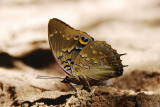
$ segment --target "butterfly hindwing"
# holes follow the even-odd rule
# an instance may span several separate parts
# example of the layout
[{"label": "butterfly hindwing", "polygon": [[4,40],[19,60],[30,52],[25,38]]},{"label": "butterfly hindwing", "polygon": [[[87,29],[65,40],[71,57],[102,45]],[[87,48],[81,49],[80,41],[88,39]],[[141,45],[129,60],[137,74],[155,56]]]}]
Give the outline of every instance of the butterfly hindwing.
[{"label": "butterfly hindwing", "polygon": [[81,50],[88,44],[92,41],[93,41],[92,37],[91,37],[84,32],[82,32],[78,30],[76,30],[65,23],[55,18],[51,19],[50,20],[48,26],[48,34],[50,46],[55,57],[59,64],[64,70],[68,75],[71,75],[73,71],[72,72],[72,67],[74,63],[75,59]]},{"label": "butterfly hindwing", "polygon": [[91,84],[95,81],[97,80],[100,81],[104,80],[118,76],[122,75],[123,71],[123,65],[121,64],[120,55],[115,51],[117,50],[112,49],[110,45],[109,46],[106,42],[96,41],[91,41],[87,46],[82,49],[76,58],[75,61],[73,68],[77,76],[78,75],[82,75],[86,77],[87,77],[87,79]]}]

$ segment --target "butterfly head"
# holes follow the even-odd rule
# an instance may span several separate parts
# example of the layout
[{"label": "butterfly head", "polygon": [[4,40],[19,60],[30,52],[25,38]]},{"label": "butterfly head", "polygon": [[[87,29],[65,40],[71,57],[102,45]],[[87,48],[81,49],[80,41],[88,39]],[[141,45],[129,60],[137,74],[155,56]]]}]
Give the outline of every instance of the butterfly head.
[{"label": "butterfly head", "polygon": [[81,82],[77,76],[67,76],[60,82],[65,83],[73,83],[78,85],[82,83]]},{"label": "butterfly head", "polygon": [[69,76],[65,76],[67,77],[65,78],[60,82],[66,83],[70,83],[70,79]]}]

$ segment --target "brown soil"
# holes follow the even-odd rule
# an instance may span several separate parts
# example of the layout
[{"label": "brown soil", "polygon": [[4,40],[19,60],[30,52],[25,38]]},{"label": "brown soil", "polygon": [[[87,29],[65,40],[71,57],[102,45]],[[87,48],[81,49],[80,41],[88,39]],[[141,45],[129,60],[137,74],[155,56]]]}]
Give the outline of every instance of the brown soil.
[{"label": "brown soil", "polygon": [[150,73],[143,71],[137,71],[137,70],[132,72],[121,77],[115,79],[113,83],[113,86],[92,86],[91,88],[92,92],[86,92],[85,90],[81,90],[77,87],[78,91],[77,93],[70,91],[67,92],[53,91],[42,88],[36,87],[31,85],[23,84],[16,85],[8,84],[2,81],[1,81],[0,85],[1,97],[0,101],[1,105],[10,106],[22,106],[20,105],[26,106],[26,105],[35,107],[42,106],[67,106],[65,107],[72,106],[95,106],[116,107],[114,106],[123,107],[136,107],[134,106],[143,107],[156,106],[160,105],[160,96],[159,91],[160,83],[160,73],[155,72],[151,73]]},{"label": "brown soil", "polygon": [[144,91],[151,91],[160,92],[160,73],[158,72],[154,72],[142,71],[134,70],[136,71],[132,71],[132,72],[121,77],[116,79],[114,82],[114,86],[115,86],[120,89],[131,90],[133,90],[137,92]]}]

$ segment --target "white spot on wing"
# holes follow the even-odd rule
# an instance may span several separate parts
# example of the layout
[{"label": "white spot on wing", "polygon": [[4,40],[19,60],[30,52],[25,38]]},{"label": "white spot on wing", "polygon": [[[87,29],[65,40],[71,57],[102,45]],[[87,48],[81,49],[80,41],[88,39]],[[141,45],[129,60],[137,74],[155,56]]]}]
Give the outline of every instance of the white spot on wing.
[{"label": "white spot on wing", "polygon": [[50,34],[50,37],[53,37],[53,34]]}]

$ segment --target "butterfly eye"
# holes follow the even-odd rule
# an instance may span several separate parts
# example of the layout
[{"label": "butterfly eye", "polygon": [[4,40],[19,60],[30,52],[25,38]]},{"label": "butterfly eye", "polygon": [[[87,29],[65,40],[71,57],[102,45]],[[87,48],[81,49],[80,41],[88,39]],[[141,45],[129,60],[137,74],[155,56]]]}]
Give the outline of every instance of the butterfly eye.
[{"label": "butterfly eye", "polygon": [[65,83],[69,83],[70,81],[70,79],[67,75],[66,78],[65,78],[60,82]]}]

